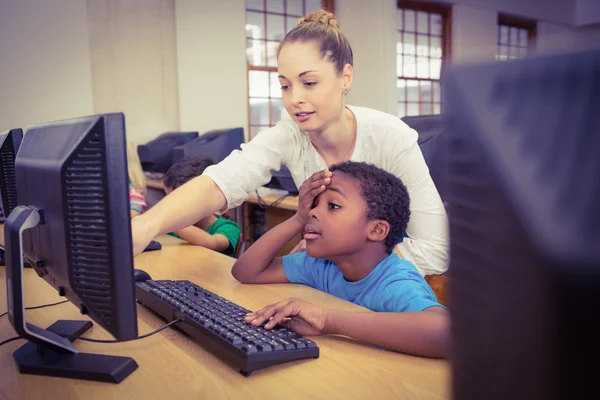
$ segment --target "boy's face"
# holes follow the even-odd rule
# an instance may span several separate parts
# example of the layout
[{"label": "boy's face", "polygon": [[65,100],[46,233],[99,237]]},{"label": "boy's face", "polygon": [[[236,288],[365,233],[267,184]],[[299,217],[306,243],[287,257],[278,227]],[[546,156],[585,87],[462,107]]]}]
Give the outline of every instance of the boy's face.
[{"label": "boy's face", "polygon": [[349,255],[358,251],[368,242],[367,237],[374,221],[368,221],[366,216],[367,206],[366,202],[362,196],[359,184],[356,180],[338,172],[333,172],[331,184],[327,186],[327,189],[316,198],[314,207],[309,214],[309,221],[305,228],[306,250],[308,255],[317,258],[329,258],[338,256]]}]

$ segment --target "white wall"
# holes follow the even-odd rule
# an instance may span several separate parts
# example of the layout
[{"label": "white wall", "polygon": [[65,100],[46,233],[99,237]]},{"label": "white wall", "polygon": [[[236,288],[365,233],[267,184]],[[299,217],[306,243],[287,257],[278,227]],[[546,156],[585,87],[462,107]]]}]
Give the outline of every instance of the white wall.
[{"label": "white wall", "polygon": [[600,23],[600,1],[596,0],[576,0],[575,12],[574,21],[575,26],[581,26]]},{"label": "white wall", "polygon": [[244,126],[247,137],[248,129],[247,71],[245,53],[245,0],[176,0],[176,30],[179,89],[180,129],[197,131],[201,134],[213,129]]},{"label": "white wall", "polygon": [[25,0],[0,0],[0,97],[0,131],[61,119],[93,114],[93,106],[90,51],[88,40],[88,32],[86,2],[78,0],[59,0],[47,1]]},{"label": "white wall", "polygon": [[497,27],[498,15],[497,11],[483,8],[473,7],[461,4],[457,4],[452,7],[452,19],[451,23],[452,31],[451,37],[452,41],[451,64],[459,64],[477,62],[491,62],[495,60],[497,37]]},{"label": "white wall", "polygon": [[336,0],[336,17],[340,24],[340,28],[352,46],[354,61],[354,80],[352,88],[348,95],[347,100],[349,104],[369,107],[395,114],[397,113],[396,69],[396,2],[392,0],[373,0],[368,2],[360,0]]}]

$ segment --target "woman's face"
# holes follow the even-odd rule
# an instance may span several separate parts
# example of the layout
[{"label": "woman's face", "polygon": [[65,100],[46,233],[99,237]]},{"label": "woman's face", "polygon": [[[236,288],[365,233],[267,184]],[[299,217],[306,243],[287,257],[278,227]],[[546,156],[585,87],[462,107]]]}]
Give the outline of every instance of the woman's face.
[{"label": "woman's face", "polygon": [[[343,74],[337,74],[334,64],[321,56],[318,45],[314,43],[295,42],[286,44],[280,50],[278,61],[279,80],[281,85],[283,102],[286,110],[304,132],[321,132],[330,124],[340,120],[345,106],[344,101],[344,91],[349,89],[349,84],[351,80],[352,67],[347,65]],[[348,80],[348,70],[350,75]]]}]

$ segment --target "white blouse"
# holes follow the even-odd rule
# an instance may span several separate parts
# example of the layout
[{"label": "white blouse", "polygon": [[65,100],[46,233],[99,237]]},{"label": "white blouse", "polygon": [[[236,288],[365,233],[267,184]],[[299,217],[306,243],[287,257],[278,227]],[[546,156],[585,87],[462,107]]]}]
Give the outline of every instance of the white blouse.
[{"label": "white blouse", "polygon": [[[407,230],[408,237],[396,247],[406,259],[414,263],[422,275],[441,274],[447,270],[448,256],[448,224],[446,212],[417,142],[418,134],[397,117],[380,111],[362,107],[348,106],[355,116],[357,123],[356,145],[350,160],[371,163],[399,177],[407,188],[410,198],[411,215]],[[279,170],[282,164],[288,166],[297,188],[314,173],[327,167],[325,163],[308,138],[284,110],[281,120],[273,127],[261,132],[249,142],[243,145],[218,164],[207,168],[203,174],[212,178],[225,195],[229,209],[236,207],[246,200],[249,194],[270,181],[272,170]]]}]

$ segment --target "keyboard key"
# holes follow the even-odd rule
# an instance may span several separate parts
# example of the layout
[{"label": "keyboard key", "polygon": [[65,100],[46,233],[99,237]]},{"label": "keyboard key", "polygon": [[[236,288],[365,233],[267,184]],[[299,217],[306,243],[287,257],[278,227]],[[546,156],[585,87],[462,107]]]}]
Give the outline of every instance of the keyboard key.
[{"label": "keyboard key", "polygon": [[252,354],[258,352],[258,351],[254,345],[252,344],[246,343],[242,348],[242,350],[246,352],[248,354]]},{"label": "keyboard key", "polygon": [[258,342],[256,346],[258,350],[264,352],[268,352],[273,351],[273,348],[268,344],[264,342]]}]

